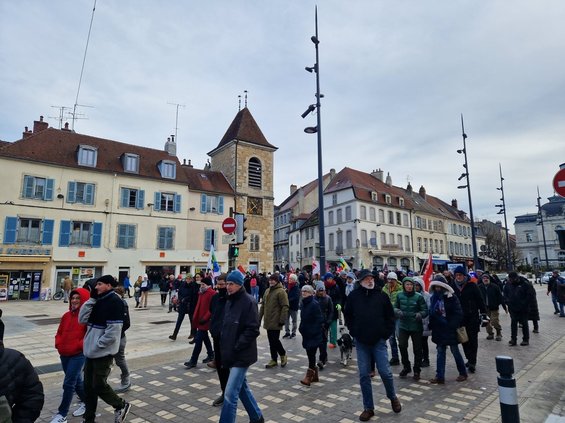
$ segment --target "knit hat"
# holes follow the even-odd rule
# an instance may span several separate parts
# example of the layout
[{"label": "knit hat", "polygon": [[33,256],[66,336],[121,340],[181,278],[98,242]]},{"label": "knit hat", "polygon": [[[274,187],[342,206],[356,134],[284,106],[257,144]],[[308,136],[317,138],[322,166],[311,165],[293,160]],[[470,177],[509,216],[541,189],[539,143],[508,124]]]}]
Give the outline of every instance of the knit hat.
[{"label": "knit hat", "polygon": [[323,277],[324,282],[325,281],[329,279],[333,279],[334,277],[334,276],[331,272],[327,272]]},{"label": "knit hat", "polygon": [[454,275],[458,273],[462,274],[466,276],[467,274],[463,266],[458,266],[454,269],[453,273]]},{"label": "knit hat", "polygon": [[387,273],[387,279],[399,280],[398,279],[398,277],[396,273],[392,271]]},{"label": "knit hat", "polygon": [[370,270],[366,269],[363,269],[359,272],[357,280],[360,282],[369,276],[373,276],[372,272]]},{"label": "knit hat", "polygon": [[355,280],[356,278],[355,274],[352,272],[348,272],[350,273],[347,273],[346,277]]},{"label": "knit hat", "polygon": [[204,277],[200,282],[201,285],[204,284],[208,286],[212,286],[212,279],[209,277]]},{"label": "knit hat", "polygon": [[116,279],[111,275],[106,275],[99,277],[97,280],[97,282],[101,282],[106,284],[110,284],[114,288],[118,286],[118,283]]},{"label": "knit hat", "polygon": [[326,289],[324,283],[320,281],[319,281],[317,282],[316,283],[316,291],[325,291]]},{"label": "knit hat", "polygon": [[244,279],[242,273],[237,270],[233,270],[235,271],[230,272],[227,277],[227,282],[232,282],[241,286],[243,285],[244,281]]},{"label": "knit hat", "polygon": [[303,292],[315,293],[314,292],[314,290],[312,286],[308,285],[304,285],[301,290]]},{"label": "knit hat", "polygon": [[402,282],[403,286],[406,282],[412,282],[410,283],[414,284],[414,281],[412,277],[406,277],[404,278],[403,278]]}]

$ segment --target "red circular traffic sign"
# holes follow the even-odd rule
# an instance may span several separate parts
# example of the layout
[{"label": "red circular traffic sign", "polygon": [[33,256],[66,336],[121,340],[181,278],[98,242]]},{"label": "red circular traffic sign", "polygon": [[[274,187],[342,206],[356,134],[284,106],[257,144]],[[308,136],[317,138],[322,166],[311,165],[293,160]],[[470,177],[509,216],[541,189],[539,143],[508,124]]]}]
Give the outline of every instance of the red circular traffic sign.
[{"label": "red circular traffic sign", "polygon": [[228,217],[227,216],[222,223],[222,230],[227,234],[231,234],[235,232],[236,228],[236,221],[234,218]]},{"label": "red circular traffic sign", "polygon": [[565,197],[565,167],[559,170],[555,176],[553,180],[553,185],[554,189],[557,193],[558,194],[564,197]]}]

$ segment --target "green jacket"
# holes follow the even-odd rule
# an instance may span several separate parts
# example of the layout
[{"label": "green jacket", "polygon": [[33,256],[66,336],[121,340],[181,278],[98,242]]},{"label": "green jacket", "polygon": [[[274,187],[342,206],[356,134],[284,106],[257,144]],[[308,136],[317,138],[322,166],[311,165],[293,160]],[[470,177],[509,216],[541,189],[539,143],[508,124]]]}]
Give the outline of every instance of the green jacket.
[{"label": "green jacket", "polygon": [[267,330],[280,330],[284,325],[288,316],[289,304],[288,297],[281,283],[279,281],[277,284],[267,289],[264,294],[262,304],[260,309],[259,318],[263,319],[263,327]]},{"label": "green jacket", "polygon": [[424,297],[419,293],[413,292],[409,294],[405,292],[399,292],[396,297],[396,302],[394,306],[395,315],[398,317],[399,324],[399,328],[406,331],[415,332],[422,332],[423,328],[422,319],[428,316],[428,308]]},{"label": "green jacket", "polygon": [[388,283],[385,283],[385,285],[382,289],[382,290],[389,298],[393,306],[393,308],[396,303],[396,298],[398,294],[399,293],[403,292],[403,288],[401,282],[397,281],[395,289],[391,291]]}]

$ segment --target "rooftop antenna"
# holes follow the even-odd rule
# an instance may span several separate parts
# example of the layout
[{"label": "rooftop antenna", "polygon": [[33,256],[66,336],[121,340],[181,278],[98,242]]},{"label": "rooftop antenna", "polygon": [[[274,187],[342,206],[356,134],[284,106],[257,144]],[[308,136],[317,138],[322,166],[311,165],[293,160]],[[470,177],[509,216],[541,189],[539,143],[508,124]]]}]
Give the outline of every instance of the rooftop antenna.
[{"label": "rooftop antenna", "polygon": [[238,95],[238,111],[241,111],[241,95]]},{"label": "rooftop antenna", "polygon": [[59,128],[57,129],[62,129],[64,117],[65,115],[65,110],[70,110],[70,107],[64,106],[50,106],[53,108],[59,109],[59,115],[57,116],[49,116],[49,118],[53,119],[57,119],[59,123]]},{"label": "rooftop antenna", "polygon": [[179,107],[186,107],[186,105],[177,103],[170,102],[166,103],[170,105],[176,106],[176,113],[175,130],[174,139],[177,140],[178,130],[178,121]]},{"label": "rooftop antenna", "polygon": [[244,107],[247,108],[247,104],[248,92],[247,90],[244,90]]},{"label": "rooftop antenna", "polygon": [[93,22],[96,5],[96,0],[94,0],[94,3],[91,18],[85,49],[83,59],[81,70],[77,92],[72,114],[71,113],[72,119],[72,123],[71,127],[74,132],[75,119],[76,121],[77,115],[76,110],[77,106],[79,106],[78,102],[81,85],[85,64],[87,53]]}]

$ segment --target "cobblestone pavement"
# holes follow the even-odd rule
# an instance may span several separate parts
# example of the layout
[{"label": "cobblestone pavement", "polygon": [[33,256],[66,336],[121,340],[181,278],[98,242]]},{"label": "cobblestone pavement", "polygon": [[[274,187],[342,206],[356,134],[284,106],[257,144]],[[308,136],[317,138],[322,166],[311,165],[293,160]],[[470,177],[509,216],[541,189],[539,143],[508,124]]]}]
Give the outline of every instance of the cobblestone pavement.
[{"label": "cobblestone pavement", "polygon": [[[432,422],[451,422],[470,421],[482,423],[500,421],[495,355],[509,355],[513,357],[520,398],[520,411],[523,423],[543,423],[550,414],[564,415],[565,370],[561,371],[565,347],[565,319],[554,316],[550,300],[546,297],[542,287],[538,289],[541,317],[540,334],[532,334],[529,347],[508,347],[510,317],[501,315],[504,337],[502,342],[488,341],[484,332],[479,334],[479,361],[477,371],[464,382],[454,382],[457,374],[452,358],[448,355],[445,386],[432,385],[427,381],[434,376],[435,347],[430,343],[432,366],[422,370],[422,380],[398,379],[399,366],[394,366],[395,385],[404,410],[398,415],[393,413],[378,376],[372,381],[376,407],[373,421]],[[158,296],[150,296],[150,307],[146,310],[131,309],[132,326],[128,333],[127,356],[132,375],[132,389],[123,396],[133,404],[128,420],[133,423],[154,422],[218,422],[220,409],[210,404],[221,393],[215,371],[200,363],[194,369],[186,370],[182,364],[193,350],[186,340],[189,326],[187,319],[176,342],[168,340],[176,318],[176,313],[168,314],[158,303]],[[286,368],[265,369],[264,364],[270,359],[266,336],[263,332],[259,339],[259,361],[248,371],[248,380],[268,422],[356,422],[362,409],[362,404],[355,359],[345,368],[339,362],[339,350],[329,350],[329,364],[320,374],[320,381],[307,388],[298,383],[306,371],[307,359],[299,338],[282,341],[290,356]],[[38,369],[45,387],[46,403],[39,422],[49,422],[55,413],[60,399],[62,378],[57,354],[52,345],[59,318],[67,304],[53,302],[15,302],[2,304],[6,326],[5,345],[22,351]],[[97,422],[111,422],[113,416],[111,408],[100,401]],[[241,405],[238,411],[238,422],[249,421]],[[113,369],[111,383],[118,384],[119,370]],[[69,421],[81,422],[80,418],[69,417]]]}]

